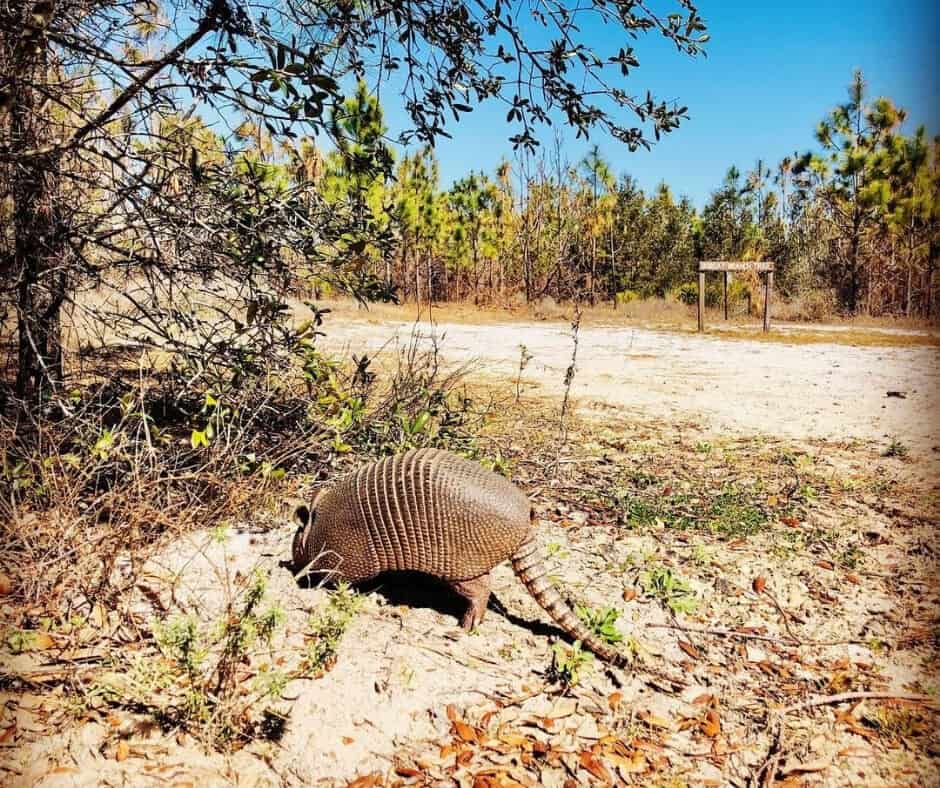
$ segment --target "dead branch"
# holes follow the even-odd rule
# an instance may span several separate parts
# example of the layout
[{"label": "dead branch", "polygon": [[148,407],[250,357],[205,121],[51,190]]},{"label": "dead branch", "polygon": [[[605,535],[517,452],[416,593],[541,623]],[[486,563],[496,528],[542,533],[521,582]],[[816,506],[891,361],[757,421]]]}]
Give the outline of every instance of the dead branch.
[{"label": "dead branch", "polygon": [[935,707],[940,703],[937,698],[927,695],[907,693],[879,692],[848,692],[828,696],[824,696],[788,706],[779,711],[782,716],[806,708],[829,705],[858,700],[898,700],[907,702],[920,703]]}]

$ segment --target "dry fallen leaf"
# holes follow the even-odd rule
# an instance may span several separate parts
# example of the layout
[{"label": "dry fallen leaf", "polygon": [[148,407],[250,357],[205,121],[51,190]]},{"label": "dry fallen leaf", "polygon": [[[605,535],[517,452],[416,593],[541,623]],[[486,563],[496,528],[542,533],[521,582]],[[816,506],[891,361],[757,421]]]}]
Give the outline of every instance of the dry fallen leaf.
[{"label": "dry fallen leaf", "polygon": [[754,578],[752,585],[754,592],[758,594],[763,593],[767,585],[767,581],[765,577],[761,575]]},{"label": "dry fallen leaf", "polygon": [[718,713],[713,708],[706,712],[705,720],[701,723],[701,729],[702,733],[710,738],[716,738],[721,730],[720,719]]},{"label": "dry fallen leaf", "polygon": [[130,749],[128,744],[125,740],[121,740],[116,747],[115,758],[118,762],[122,762],[128,758],[130,753]]},{"label": "dry fallen leaf", "polygon": [[637,592],[635,588],[630,587],[625,589],[622,594],[623,600],[629,602],[634,600],[637,596]]},{"label": "dry fallen leaf", "polygon": [[421,772],[418,770],[398,762],[395,767],[395,773],[402,777],[417,777],[421,776]]},{"label": "dry fallen leaf", "polygon": [[9,595],[12,591],[12,581],[7,575],[0,573],[0,596]]},{"label": "dry fallen leaf", "polygon": [[471,726],[457,719],[453,720],[453,726],[455,734],[462,740],[466,742],[477,742],[478,738],[476,730]]},{"label": "dry fallen leaf", "polygon": [[610,753],[606,756],[618,769],[621,774],[633,774],[645,772],[648,768],[648,763],[644,754],[638,750],[632,750],[626,755],[622,755],[618,753]]},{"label": "dry fallen leaf", "polygon": [[830,561],[826,560],[820,560],[816,562],[816,566],[828,570],[834,570],[834,565]]},{"label": "dry fallen leaf", "polygon": [[572,698],[560,698],[554,702],[545,716],[549,719],[558,719],[570,716],[577,711],[577,701]]},{"label": "dry fallen leaf", "polygon": [[451,703],[446,706],[446,715],[448,719],[452,722],[457,721],[458,717],[456,709]]},{"label": "dry fallen leaf", "polygon": [[856,585],[860,584],[860,578],[855,573],[849,573],[845,576],[847,581],[851,583]]},{"label": "dry fallen leaf", "polygon": [[608,698],[608,704],[611,709],[615,711],[619,706],[621,702],[622,698],[622,694],[619,692],[612,692]]},{"label": "dry fallen leaf", "polygon": [[344,745],[349,745],[353,743],[355,741],[354,738],[346,736],[342,736],[341,739]]},{"label": "dry fallen leaf", "polygon": [[12,738],[16,731],[17,725],[14,723],[8,727],[4,729],[0,730],[0,744],[5,744]]},{"label": "dry fallen leaf", "polygon": [[380,784],[380,775],[377,773],[373,773],[368,775],[364,775],[356,778],[347,784],[347,788],[373,788]]},{"label": "dry fallen leaf", "polygon": [[802,763],[791,761],[786,762],[779,770],[780,775],[784,777],[795,774],[817,772],[825,771],[832,763],[831,759],[818,759]]},{"label": "dry fallen leaf", "polygon": [[608,783],[612,782],[610,773],[594,754],[589,751],[583,751],[580,756],[579,761],[581,766],[595,777]]},{"label": "dry fallen leaf", "polygon": [[700,652],[689,642],[678,640],[678,645],[682,651],[695,660],[700,660],[702,656]]},{"label": "dry fallen leaf", "polygon": [[511,747],[523,749],[530,747],[532,743],[529,737],[516,733],[510,732],[500,732],[498,735],[498,740],[503,743]]},{"label": "dry fallen leaf", "polygon": [[673,723],[669,720],[653,713],[648,710],[641,710],[637,713],[637,717],[648,725],[666,730],[673,730]]}]

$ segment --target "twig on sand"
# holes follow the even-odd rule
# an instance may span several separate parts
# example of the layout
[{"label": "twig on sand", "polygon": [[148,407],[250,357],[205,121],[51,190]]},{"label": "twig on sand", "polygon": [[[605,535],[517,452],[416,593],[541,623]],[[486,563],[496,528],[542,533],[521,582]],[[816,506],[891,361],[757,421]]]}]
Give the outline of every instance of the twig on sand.
[{"label": "twig on sand", "polygon": [[784,739],[785,733],[783,724],[778,720],[775,725],[771,744],[766,758],[748,781],[748,785],[754,788],[767,788],[774,784],[780,761],[784,751]]},{"label": "twig on sand", "polygon": [[692,633],[707,634],[719,636],[758,640],[779,643],[789,645],[800,645],[801,641],[793,637],[787,638],[783,638],[772,636],[715,628],[688,626],[676,624],[647,624],[647,628],[665,628],[678,630]]},{"label": "twig on sand", "polygon": [[570,392],[576,370],[578,346],[578,338],[582,314],[580,301],[575,300],[575,316],[571,325],[571,332],[573,347],[570,362],[565,374],[564,385],[564,395],[560,414],[559,431],[560,444],[562,448],[567,444],[568,434],[567,417]]},{"label": "twig on sand", "polygon": [[774,784],[779,765],[785,750],[784,744],[786,733],[784,718],[787,714],[807,708],[871,699],[876,700],[898,700],[936,706],[938,702],[936,698],[926,695],[917,694],[870,691],[871,692],[849,692],[815,698],[778,709],[773,710],[770,720],[772,739],[768,754],[760,766],[752,774],[747,784],[753,788],[767,788]]},{"label": "twig on sand", "polygon": [[872,692],[848,692],[834,695],[824,696],[788,706],[778,711],[782,716],[805,708],[842,703],[850,701],[871,699],[896,700],[925,704],[933,706],[938,705],[938,699],[928,695],[907,693],[899,693],[870,691]]},{"label": "twig on sand", "polygon": [[785,645],[796,646],[831,646],[864,644],[869,641],[859,639],[848,639],[824,641],[810,640],[801,640],[795,637],[781,637],[717,628],[686,626],[675,624],[646,624],[647,628],[668,628],[686,632],[719,636],[773,642]]},{"label": "twig on sand", "polygon": [[795,635],[790,626],[790,616],[783,608],[768,588],[764,588],[760,593],[768,597],[777,610],[780,614],[785,628],[788,634],[792,639],[798,643],[802,641]]}]

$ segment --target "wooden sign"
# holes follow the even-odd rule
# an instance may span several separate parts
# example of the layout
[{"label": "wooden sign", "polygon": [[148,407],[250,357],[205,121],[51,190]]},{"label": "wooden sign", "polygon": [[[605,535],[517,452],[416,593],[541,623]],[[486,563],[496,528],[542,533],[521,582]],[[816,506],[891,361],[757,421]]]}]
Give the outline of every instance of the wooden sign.
[{"label": "wooden sign", "polygon": [[700,261],[699,266],[699,272],[721,272],[725,271],[734,272],[752,271],[763,272],[770,272],[774,270],[774,263],[769,261]]},{"label": "wooden sign", "polygon": [[773,288],[774,268],[774,263],[769,261],[700,261],[698,277],[698,329],[701,333],[704,329],[705,297],[705,272],[724,272],[723,296],[724,318],[728,320],[728,298],[729,272],[757,271],[764,274],[764,294],[763,329],[766,333],[770,328],[770,308]]}]

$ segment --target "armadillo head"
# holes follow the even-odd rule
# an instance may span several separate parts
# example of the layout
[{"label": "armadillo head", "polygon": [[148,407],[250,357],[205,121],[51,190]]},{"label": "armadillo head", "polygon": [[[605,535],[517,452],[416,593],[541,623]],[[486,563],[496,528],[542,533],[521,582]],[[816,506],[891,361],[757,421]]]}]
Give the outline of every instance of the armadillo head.
[{"label": "armadillo head", "polygon": [[297,529],[294,535],[292,545],[292,558],[295,571],[299,571],[311,560],[308,551],[311,534],[316,521],[317,504],[325,490],[320,489],[316,494],[309,505],[302,501],[293,503],[293,512],[292,517]]}]

